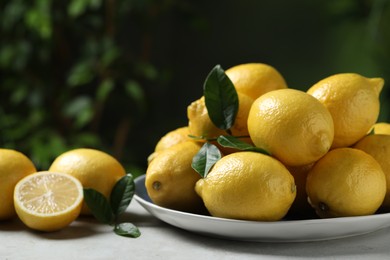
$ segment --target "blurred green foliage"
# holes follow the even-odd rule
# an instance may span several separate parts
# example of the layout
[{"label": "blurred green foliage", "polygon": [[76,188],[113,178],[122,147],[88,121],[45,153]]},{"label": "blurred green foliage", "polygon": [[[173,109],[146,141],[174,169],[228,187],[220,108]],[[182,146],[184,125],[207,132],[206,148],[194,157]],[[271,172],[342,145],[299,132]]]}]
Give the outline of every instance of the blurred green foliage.
[{"label": "blurred green foliage", "polygon": [[[292,87],[306,89],[322,77],[339,72],[356,72],[368,76],[382,76],[390,83],[390,0],[372,0],[288,1],[277,0],[270,2],[245,0],[241,1],[141,0],[36,0],[32,1],[14,0],[0,0],[0,146],[22,151],[32,159],[39,169],[46,169],[54,158],[64,151],[78,147],[90,147],[106,151],[121,160],[128,170],[145,168],[147,155],[151,153],[157,140],[168,131],[186,124],[186,106],[201,95],[203,80],[213,65],[220,64],[226,68],[240,63],[257,61],[271,64],[280,70]],[[387,87],[383,95],[381,120],[389,120],[389,91]]]},{"label": "blurred green foliage", "polygon": [[[159,70],[150,60],[150,28],[156,25],[155,17],[175,7],[176,1],[123,1],[77,0],[68,1],[40,0],[30,1],[14,0],[1,3],[0,78],[1,103],[0,114],[0,143],[2,147],[13,148],[23,152],[30,156],[40,169],[46,169],[53,159],[66,150],[77,147],[92,147],[109,152],[122,160],[126,154],[137,153],[136,147],[131,147],[132,151],[125,147],[128,135],[138,122],[145,119],[146,99],[145,84],[163,84],[167,77],[163,69]],[[128,19],[129,14],[135,18]]]}]

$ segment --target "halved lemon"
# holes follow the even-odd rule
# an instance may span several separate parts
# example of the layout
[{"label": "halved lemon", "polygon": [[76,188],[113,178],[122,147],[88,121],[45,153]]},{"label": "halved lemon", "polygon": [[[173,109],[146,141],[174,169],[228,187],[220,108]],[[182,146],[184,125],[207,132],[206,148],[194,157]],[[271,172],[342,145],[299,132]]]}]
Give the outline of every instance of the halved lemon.
[{"label": "halved lemon", "polygon": [[14,194],[14,204],[16,212],[19,217],[24,224],[33,229],[41,231],[54,231],[59,230],[67,226],[79,216],[81,209],[83,198],[83,187],[79,180],[72,176],[67,174],[47,171],[42,171],[27,176],[19,181],[15,187]]}]

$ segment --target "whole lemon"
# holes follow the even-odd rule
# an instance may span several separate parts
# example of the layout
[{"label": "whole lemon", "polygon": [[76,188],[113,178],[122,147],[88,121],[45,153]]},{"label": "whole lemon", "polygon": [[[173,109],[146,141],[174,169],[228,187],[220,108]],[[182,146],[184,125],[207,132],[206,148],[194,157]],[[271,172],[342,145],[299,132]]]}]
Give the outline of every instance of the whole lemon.
[{"label": "whole lemon", "polygon": [[282,75],[273,67],[267,64],[261,63],[248,63],[244,64],[241,64],[230,68],[225,72],[232,82],[236,88],[237,92],[245,94],[255,100],[256,99],[263,94],[273,90],[287,88],[287,85]]},{"label": "whole lemon", "polygon": [[269,92],[259,97],[252,105],[248,118],[248,128],[250,136],[254,144],[270,153],[284,164],[292,166],[296,166],[309,164],[317,160],[327,153],[333,141],[334,130],[333,121],[330,113],[319,101],[303,91],[292,89],[281,89]]},{"label": "whole lemon", "polygon": [[[211,120],[208,113],[207,108],[205,104],[205,100],[204,96],[199,99],[193,102],[188,106],[187,110],[187,114],[189,122],[188,126],[189,132],[191,135],[208,139],[212,139],[217,137],[220,135],[226,134],[226,131],[220,129],[215,126]],[[231,133],[236,136],[246,136],[250,133],[248,133],[247,121],[250,109],[254,101],[252,98],[244,94],[238,93],[239,106],[236,117],[233,125],[231,129]]]},{"label": "whole lemon", "polygon": [[148,195],[154,203],[160,206],[172,209],[196,213],[204,209],[203,204],[200,198],[195,192],[194,187],[200,176],[191,166],[193,157],[197,154],[201,147],[198,143],[191,141],[187,141],[173,146],[158,153],[148,166],[146,173],[145,184]]},{"label": "whole lemon", "polygon": [[373,131],[374,134],[381,134],[390,135],[390,124],[386,122],[378,122],[376,123],[375,123],[369,132]]},{"label": "whole lemon", "polygon": [[156,145],[155,150],[156,152],[164,150],[177,144],[182,142],[189,141],[190,139],[188,135],[189,135],[189,131],[188,126],[183,126],[185,127],[180,127],[167,133],[160,139]]},{"label": "whole lemon", "polygon": [[17,151],[10,149],[0,149],[0,212],[0,220],[4,220],[12,218],[16,214],[14,207],[13,195],[15,186],[18,182],[20,180],[26,176],[36,172],[36,168],[31,160],[23,154]]},{"label": "whole lemon", "polygon": [[316,98],[327,107],[331,114],[334,122],[334,140],[331,148],[344,147],[352,145],[364,136],[376,122],[378,117],[380,108],[379,95],[384,84],[383,78],[367,78],[355,73],[341,73],[326,78],[313,85],[307,92]]},{"label": "whole lemon", "polygon": [[206,177],[197,182],[195,188],[196,192],[201,196],[206,207],[212,216],[227,218],[247,220],[266,221],[276,221],[281,219],[285,216],[294,200],[296,195],[296,190],[293,176],[290,173],[282,163],[272,157],[260,153],[252,152],[237,152],[225,156],[216,163]]},{"label": "whole lemon", "polygon": [[354,148],[359,149],[371,155],[380,165],[386,176],[387,190],[385,198],[382,206],[385,211],[390,211],[390,152],[390,135],[383,135],[375,134],[366,136],[354,145]]},{"label": "whole lemon", "polygon": [[148,163],[161,151],[166,149],[179,143],[191,140],[189,136],[189,131],[188,126],[183,126],[185,127],[180,127],[171,131],[170,131],[160,138],[155,147],[154,151],[148,158]]},{"label": "whole lemon", "polygon": [[[120,163],[120,162],[110,155],[102,151],[84,148],[80,148],[65,152],[56,158],[51,165],[49,169],[50,172],[57,172],[69,174],[78,179],[82,184],[84,188],[91,188],[103,194],[108,199],[109,199],[112,189],[118,180],[126,174],[124,167]],[[87,215],[91,214],[86,204],[83,203],[81,214]]]},{"label": "whole lemon", "polygon": [[294,219],[309,219],[315,217],[315,212],[308,202],[306,188],[306,182],[308,174],[311,169],[314,165],[312,162],[311,164],[299,166],[286,166],[286,167],[294,178],[296,186],[296,197],[288,213],[287,217]]},{"label": "whole lemon", "polygon": [[209,139],[215,138],[226,133],[225,131],[220,129],[214,125],[209,116],[205,102],[204,95],[201,98],[193,102],[188,106],[187,111],[188,123],[189,131],[190,135],[202,138]]},{"label": "whole lemon", "polygon": [[311,206],[315,209],[317,214],[322,218],[370,215],[375,213],[381,205],[386,194],[386,177],[379,163],[370,155],[360,150],[351,148],[337,148],[332,150],[319,160],[310,171],[307,177],[306,189]]}]

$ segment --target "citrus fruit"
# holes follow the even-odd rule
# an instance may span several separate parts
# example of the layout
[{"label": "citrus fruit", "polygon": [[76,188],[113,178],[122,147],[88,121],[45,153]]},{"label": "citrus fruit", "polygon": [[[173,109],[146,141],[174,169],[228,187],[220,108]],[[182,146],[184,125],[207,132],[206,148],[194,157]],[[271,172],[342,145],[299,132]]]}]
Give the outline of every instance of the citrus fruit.
[{"label": "citrus fruit", "polygon": [[189,136],[189,133],[188,126],[184,126],[186,127],[181,127],[168,132],[162,137],[160,139],[157,143],[154,151],[148,158],[148,163],[161,151],[166,149],[176,144],[187,141],[191,140]]},{"label": "citrus fruit", "polygon": [[331,148],[344,147],[352,145],[364,136],[376,122],[378,117],[380,108],[379,95],[385,81],[381,78],[367,78],[355,73],[343,73],[330,76],[313,85],[307,92],[316,98],[325,105],[332,115],[334,123],[334,140]]},{"label": "citrus fruit", "polygon": [[216,163],[206,177],[197,182],[195,188],[196,192],[201,196],[206,207],[212,216],[227,218],[247,220],[266,221],[274,221],[282,219],[288,211],[296,195],[296,190],[293,177],[282,163],[272,157],[260,153],[252,152],[237,152],[225,156]]},{"label": "citrus fruit", "polygon": [[263,94],[272,90],[279,89],[287,88],[287,84],[281,74],[273,67],[269,65],[261,63],[248,63],[244,64],[241,64],[230,68],[225,72],[232,82],[239,93],[245,94],[255,100],[256,99]]},{"label": "citrus fruit", "polygon": [[336,148],[329,152],[316,163],[310,171],[307,178],[306,189],[311,206],[315,209],[317,214],[322,218],[370,215],[375,213],[381,205],[384,199],[386,192],[386,177],[378,162],[371,156],[361,150],[350,148]]},{"label": "citrus fruit", "polygon": [[250,110],[248,118],[248,128],[251,139],[255,145],[267,151],[273,156],[280,160],[284,164],[292,166],[296,166],[309,164],[317,160],[327,153],[333,141],[333,123],[331,115],[327,109],[316,99],[303,91],[292,89],[281,89],[268,92],[255,100]]},{"label": "citrus fruit", "polygon": [[67,226],[79,216],[83,199],[83,191],[82,184],[75,178],[67,174],[45,171],[35,173],[27,176],[20,180],[15,187],[14,196],[15,208],[18,216],[24,224],[33,229],[41,231],[54,231],[59,230]]},{"label": "citrus fruit", "polygon": [[204,96],[201,97],[201,98],[193,102],[188,106],[187,111],[188,123],[189,131],[190,135],[203,139],[211,139],[217,137],[226,133],[226,132],[216,127],[211,120],[208,114]]},{"label": "citrus fruit", "polygon": [[378,122],[374,124],[372,128],[369,132],[373,131],[374,134],[381,134],[390,135],[390,124],[385,122]]},{"label": "citrus fruit", "polygon": [[155,152],[161,151],[166,149],[174,145],[182,142],[189,141],[189,133],[188,126],[184,126],[171,131],[166,134],[160,139],[156,145],[155,150]]},{"label": "citrus fruit", "polygon": [[4,220],[9,219],[15,216],[15,212],[13,198],[14,188],[18,181],[24,177],[37,171],[31,160],[23,154],[17,151],[10,149],[0,149],[0,212],[0,220]]},{"label": "citrus fruit", "polygon": [[307,199],[306,184],[307,175],[311,169],[314,165],[314,163],[309,164],[301,166],[288,166],[286,167],[294,178],[295,183],[296,187],[296,197],[288,213],[288,216],[295,219],[312,218],[316,215],[313,209],[310,205]]},{"label": "citrus fruit", "polygon": [[[92,188],[103,194],[107,198],[109,198],[112,188],[118,180],[126,174],[125,170],[121,164],[112,156],[104,152],[93,149],[80,148],[65,152],[56,158],[50,166],[49,171],[67,173],[77,178],[82,184],[84,188]],[[84,202],[82,210],[82,214],[91,214],[86,204]]]},{"label": "citrus fruit", "polygon": [[390,212],[390,152],[390,135],[383,135],[375,134],[366,136],[359,141],[354,145],[354,148],[359,149],[371,155],[380,164],[382,169],[384,172],[386,177],[387,189],[386,195],[384,201],[382,205],[383,209]]},{"label": "citrus fruit", "polygon": [[158,153],[148,166],[146,173],[145,185],[148,194],[152,201],[159,206],[182,211],[193,212],[197,212],[202,209],[202,202],[199,196],[195,193],[194,189],[196,181],[199,180],[200,176],[191,166],[193,157],[197,154],[201,147],[198,143],[191,141],[187,141],[173,146]]},{"label": "citrus fruit", "polygon": [[[222,135],[226,134],[226,131],[220,129],[215,126],[211,120],[208,113],[207,108],[205,104],[205,100],[204,96],[199,99],[193,102],[188,106],[187,110],[187,114],[189,122],[188,127],[190,135],[198,137],[202,137],[208,139],[212,139]],[[239,105],[236,117],[233,125],[230,130],[233,136],[247,136],[248,134],[247,120],[250,109],[254,101],[255,100],[245,94],[237,93],[238,95]]]}]

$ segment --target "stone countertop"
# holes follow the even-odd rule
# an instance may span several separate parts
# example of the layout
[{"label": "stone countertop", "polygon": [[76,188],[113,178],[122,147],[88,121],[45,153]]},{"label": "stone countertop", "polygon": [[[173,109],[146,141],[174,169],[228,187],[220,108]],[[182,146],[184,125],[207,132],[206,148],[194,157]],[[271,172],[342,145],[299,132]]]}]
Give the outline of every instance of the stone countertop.
[{"label": "stone countertop", "polygon": [[112,227],[98,223],[92,218],[82,217],[63,230],[51,233],[43,233],[28,230],[19,220],[0,222],[0,259],[133,259],[253,259],[309,259],[313,258],[320,259],[390,259],[390,227],[372,233],[346,238],[317,242],[283,243],[269,243],[234,241],[203,236],[185,231],[169,225],[152,216],[133,199],[131,204],[123,216],[123,220],[134,223],[140,230],[142,234],[139,238],[131,238],[121,237],[113,233]]}]

